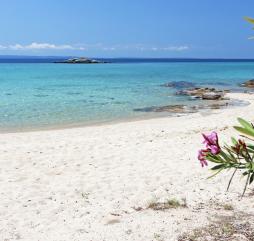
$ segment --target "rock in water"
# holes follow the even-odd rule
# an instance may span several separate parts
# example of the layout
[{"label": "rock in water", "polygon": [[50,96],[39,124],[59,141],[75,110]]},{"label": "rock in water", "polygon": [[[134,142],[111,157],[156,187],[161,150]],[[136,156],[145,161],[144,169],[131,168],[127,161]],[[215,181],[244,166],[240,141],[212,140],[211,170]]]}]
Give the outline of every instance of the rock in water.
[{"label": "rock in water", "polygon": [[242,87],[254,88],[254,79],[250,80],[249,80],[245,82],[240,85]]},{"label": "rock in water", "polygon": [[233,104],[232,102],[224,101],[209,101],[210,103],[195,105],[188,106],[186,105],[171,105],[161,106],[155,107],[157,106],[151,107],[142,108],[138,109],[134,109],[134,111],[147,112],[165,112],[175,114],[185,114],[198,112],[200,110],[219,109],[224,108],[230,105],[234,105]]},{"label": "rock in water", "polygon": [[78,58],[75,58],[69,59],[62,61],[57,61],[53,63],[59,63],[74,64],[92,64],[103,63],[107,63],[105,62],[96,60],[82,57]]},{"label": "rock in water", "polygon": [[138,109],[134,109],[134,111],[147,112],[161,112],[178,113],[192,113],[197,111],[195,106],[191,107],[189,107],[185,105],[166,105],[168,106],[151,107],[142,108]]},{"label": "rock in water", "polygon": [[184,95],[191,96],[195,98],[198,98],[208,100],[218,100],[223,98],[225,93],[224,92],[224,91],[214,89],[216,88],[212,88],[204,87],[206,88],[197,87],[195,88],[178,91],[176,94],[179,95]]},{"label": "rock in water", "polygon": [[188,108],[187,106],[183,105],[170,105],[166,106],[163,106],[154,108],[153,112],[162,112],[179,113],[190,113],[195,112],[195,108]]},{"label": "rock in water", "polygon": [[223,97],[221,93],[211,92],[207,93],[204,93],[201,97],[202,99],[207,100],[218,100],[222,98]]}]

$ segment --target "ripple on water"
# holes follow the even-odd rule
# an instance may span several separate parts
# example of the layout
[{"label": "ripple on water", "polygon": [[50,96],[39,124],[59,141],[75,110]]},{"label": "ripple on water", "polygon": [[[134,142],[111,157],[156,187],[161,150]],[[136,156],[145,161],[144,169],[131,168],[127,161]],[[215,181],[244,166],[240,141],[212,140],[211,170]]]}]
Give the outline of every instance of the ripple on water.
[{"label": "ripple on water", "polygon": [[82,95],[82,92],[67,92],[66,95]]},{"label": "ripple on water", "polygon": [[48,97],[50,95],[44,94],[37,94],[33,95],[33,96],[41,98]]},{"label": "ripple on water", "polygon": [[[108,120],[116,120],[150,116],[150,114],[139,111],[133,111],[134,108],[149,107],[142,110],[145,112],[150,111],[152,106],[158,107],[156,110],[165,110],[167,105],[174,105],[181,104],[190,106],[200,104],[199,102],[189,101],[187,97],[174,96],[176,88],[162,88],[159,86],[165,82],[174,81],[174,86],[205,85],[223,88],[223,86],[229,85],[228,89],[237,88],[240,82],[253,78],[253,73],[254,63],[172,63],[118,64],[94,66],[78,66],[46,64],[45,65],[35,64],[14,64],[0,65],[0,77],[2,98],[0,112],[0,126],[15,126],[19,127],[42,126],[50,125],[55,126],[59,124],[68,123],[74,124],[79,122],[86,123]],[[218,105],[212,105],[211,108],[218,108]],[[186,83],[191,80],[194,83]],[[3,117],[7,115],[10,117]]]}]

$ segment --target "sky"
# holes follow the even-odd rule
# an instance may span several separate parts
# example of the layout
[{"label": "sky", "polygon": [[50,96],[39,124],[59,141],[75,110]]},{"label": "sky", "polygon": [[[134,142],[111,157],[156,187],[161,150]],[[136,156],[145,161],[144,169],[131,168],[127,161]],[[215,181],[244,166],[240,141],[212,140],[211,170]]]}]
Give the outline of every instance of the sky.
[{"label": "sky", "polygon": [[91,57],[152,57],[157,58],[161,57],[170,58],[254,58],[254,40],[247,39],[254,34],[251,25],[244,20],[244,16],[254,17],[254,0],[0,0],[0,55],[84,56]]}]

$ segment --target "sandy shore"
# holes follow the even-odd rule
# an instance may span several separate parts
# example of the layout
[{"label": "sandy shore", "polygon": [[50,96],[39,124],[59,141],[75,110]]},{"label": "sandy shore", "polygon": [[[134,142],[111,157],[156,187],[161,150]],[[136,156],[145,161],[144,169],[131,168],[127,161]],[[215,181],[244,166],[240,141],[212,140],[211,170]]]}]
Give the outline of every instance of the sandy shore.
[{"label": "sandy shore", "polygon": [[[211,173],[208,169],[202,168],[196,158],[197,151],[201,146],[201,132],[218,131],[221,141],[229,140],[230,136],[237,134],[231,127],[239,116],[254,121],[254,95],[244,94],[230,94],[230,97],[249,101],[251,105],[230,109],[218,110],[209,115],[197,113],[186,116],[146,120],[108,125],[69,129],[32,132],[0,134],[0,188],[1,192],[0,207],[0,240],[55,240],[110,241],[121,240],[139,241],[162,240],[177,240],[179,235],[198,227],[204,227],[220,216],[230,216],[249,215],[251,219],[254,214],[254,192],[249,188],[244,199],[240,201],[240,194],[243,188],[244,182],[237,176],[229,192],[224,191],[231,173],[225,173],[213,179],[206,179]],[[188,204],[186,206],[164,210],[154,210],[149,207],[156,203],[174,199],[178,200],[180,204]],[[225,204],[229,204],[230,208],[226,208]]]}]

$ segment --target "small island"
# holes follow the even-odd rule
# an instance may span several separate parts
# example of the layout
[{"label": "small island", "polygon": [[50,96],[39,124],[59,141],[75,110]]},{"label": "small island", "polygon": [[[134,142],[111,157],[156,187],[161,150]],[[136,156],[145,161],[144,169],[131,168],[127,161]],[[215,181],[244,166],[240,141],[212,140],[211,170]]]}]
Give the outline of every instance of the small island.
[{"label": "small island", "polygon": [[74,64],[95,64],[104,63],[108,63],[108,62],[96,60],[95,59],[91,59],[82,57],[78,58],[73,58],[61,61],[56,61],[53,63],[59,63]]}]

